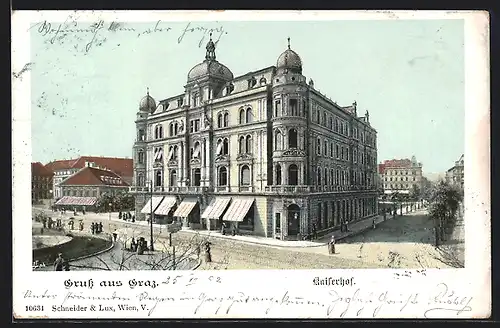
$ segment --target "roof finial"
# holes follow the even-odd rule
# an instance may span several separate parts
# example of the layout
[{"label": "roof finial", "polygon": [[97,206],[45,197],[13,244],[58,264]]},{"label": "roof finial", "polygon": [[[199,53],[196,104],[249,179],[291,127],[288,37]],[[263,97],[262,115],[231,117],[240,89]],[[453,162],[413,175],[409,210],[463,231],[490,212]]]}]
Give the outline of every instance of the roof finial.
[{"label": "roof finial", "polygon": [[149,87],[147,87],[147,96],[149,96]]},{"label": "roof finial", "polygon": [[212,32],[210,32],[210,39],[207,44],[206,49],[206,57],[205,55],[206,60],[214,60],[216,59],[215,52],[215,45],[213,41],[212,40]]},{"label": "roof finial", "polygon": [[212,32],[210,32],[209,37],[210,35],[210,40],[212,40]]},{"label": "roof finial", "polygon": [[288,49],[290,49],[290,37],[288,37]]}]

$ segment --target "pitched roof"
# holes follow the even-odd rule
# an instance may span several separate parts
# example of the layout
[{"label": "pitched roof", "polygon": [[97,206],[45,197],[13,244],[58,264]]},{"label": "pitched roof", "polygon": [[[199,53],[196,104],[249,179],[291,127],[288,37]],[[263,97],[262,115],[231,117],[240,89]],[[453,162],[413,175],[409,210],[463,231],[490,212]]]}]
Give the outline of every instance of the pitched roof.
[{"label": "pitched roof", "polygon": [[79,168],[83,168],[86,166],[86,162],[91,162],[95,163],[97,167],[108,169],[116,173],[121,176],[128,177],[133,177],[133,160],[126,158],[98,157],[92,156],[82,156],[76,159],[54,161],[46,165],[53,171],[59,170]]},{"label": "pitched roof", "polygon": [[90,167],[85,167],[80,170],[63,181],[60,185],[90,185],[97,186],[95,185],[104,186],[129,186],[120,176],[115,173],[111,171]]},{"label": "pitched roof", "polygon": [[35,163],[31,163],[32,175],[39,176],[53,176],[54,174],[51,170],[45,167],[42,163],[38,162],[33,162]]},{"label": "pitched roof", "polygon": [[409,159],[404,159],[396,160],[398,159],[394,159],[390,160],[385,160],[383,164],[384,166],[384,168],[392,167],[397,168],[410,168],[412,165],[412,161]]}]

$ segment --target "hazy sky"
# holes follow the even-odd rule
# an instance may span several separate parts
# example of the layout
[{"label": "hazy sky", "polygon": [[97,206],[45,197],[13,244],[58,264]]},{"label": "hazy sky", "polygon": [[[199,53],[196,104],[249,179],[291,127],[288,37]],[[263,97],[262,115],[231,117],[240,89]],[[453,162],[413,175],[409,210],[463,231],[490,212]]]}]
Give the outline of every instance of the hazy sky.
[{"label": "hazy sky", "polygon": [[[214,39],[220,39],[216,51],[217,59],[231,69],[235,76],[276,64],[277,57],[287,48],[287,37],[291,37],[291,48],[299,54],[303,62],[303,75],[315,81],[315,87],[344,107],[357,100],[359,115],[369,110],[371,124],[378,130],[378,160],[416,156],[424,165],[424,172],[441,172],[451,167],[464,151],[464,41],[462,20],[378,21],[269,22],[192,22],[189,28],[199,28],[183,33],[189,22],[160,22],[154,31],[156,22],[140,24],[122,24],[128,31],[109,31],[110,21],[99,26],[95,39],[92,32],[63,32],[46,31],[59,29],[59,23],[41,24],[31,29],[32,127],[33,161],[47,162],[57,159],[67,159],[83,155],[131,157],[135,133],[135,119],[139,102],[149,86],[151,95],[158,100],[181,94],[190,69],[204,59],[207,29],[214,29]],[[68,28],[88,28],[87,24],[79,23]]]}]

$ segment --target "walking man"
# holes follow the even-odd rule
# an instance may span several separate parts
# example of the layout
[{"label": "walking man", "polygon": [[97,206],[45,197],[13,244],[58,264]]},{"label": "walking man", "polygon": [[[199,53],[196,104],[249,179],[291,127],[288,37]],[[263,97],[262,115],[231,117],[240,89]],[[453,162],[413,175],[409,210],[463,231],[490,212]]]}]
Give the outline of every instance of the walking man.
[{"label": "walking man", "polygon": [[316,223],[313,223],[312,227],[313,239],[317,239],[317,234]]},{"label": "walking man", "polygon": [[330,252],[331,254],[335,254],[336,250],[335,252],[335,238],[333,234],[330,241]]}]

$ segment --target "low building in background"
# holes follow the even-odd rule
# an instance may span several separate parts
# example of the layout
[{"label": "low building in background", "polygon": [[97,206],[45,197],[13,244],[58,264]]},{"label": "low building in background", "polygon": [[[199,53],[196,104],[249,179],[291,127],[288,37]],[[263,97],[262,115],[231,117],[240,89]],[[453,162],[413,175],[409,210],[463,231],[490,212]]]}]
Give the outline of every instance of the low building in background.
[{"label": "low building in background", "polygon": [[60,183],[83,168],[86,167],[92,167],[111,171],[122,178],[127,184],[131,184],[133,177],[133,160],[128,158],[99,157],[91,156],[82,156],[78,158],[66,160],[57,160],[46,164],[47,168],[54,172],[53,195],[54,199],[58,200],[59,198],[63,197],[62,190]]},{"label": "low building in background", "polygon": [[39,162],[31,163],[32,179],[32,203],[43,203],[44,201],[52,199],[53,179],[54,173],[49,169]]},{"label": "low building in background", "polygon": [[119,193],[128,191],[129,185],[124,179],[112,171],[100,169],[92,167],[84,167],[60,183],[59,186],[62,192],[62,197],[54,204],[59,207],[76,208],[79,210],[83,207],[90,209],[95,205],[99,197],[104,194],[115,195]]},{"label": "low building in background", "polygon": [[445,178],[448,183],[459,186],[463,189],[464,185],[464,155],[462,154],[459,159],[455,162],[455,165],[448,170],[447,170]]},{"label": "low building in background", "polygon": [[398,159],[386,160],[382,163],[379,164],[379,175],[385,194],[391,194],[397,192],[403,194],[410,194],[412,190],[416,187],[420,190],[422,189],[422,184],[423,180],[422,173],[422,163],[417,162],[415,155],[410,159]]}]

